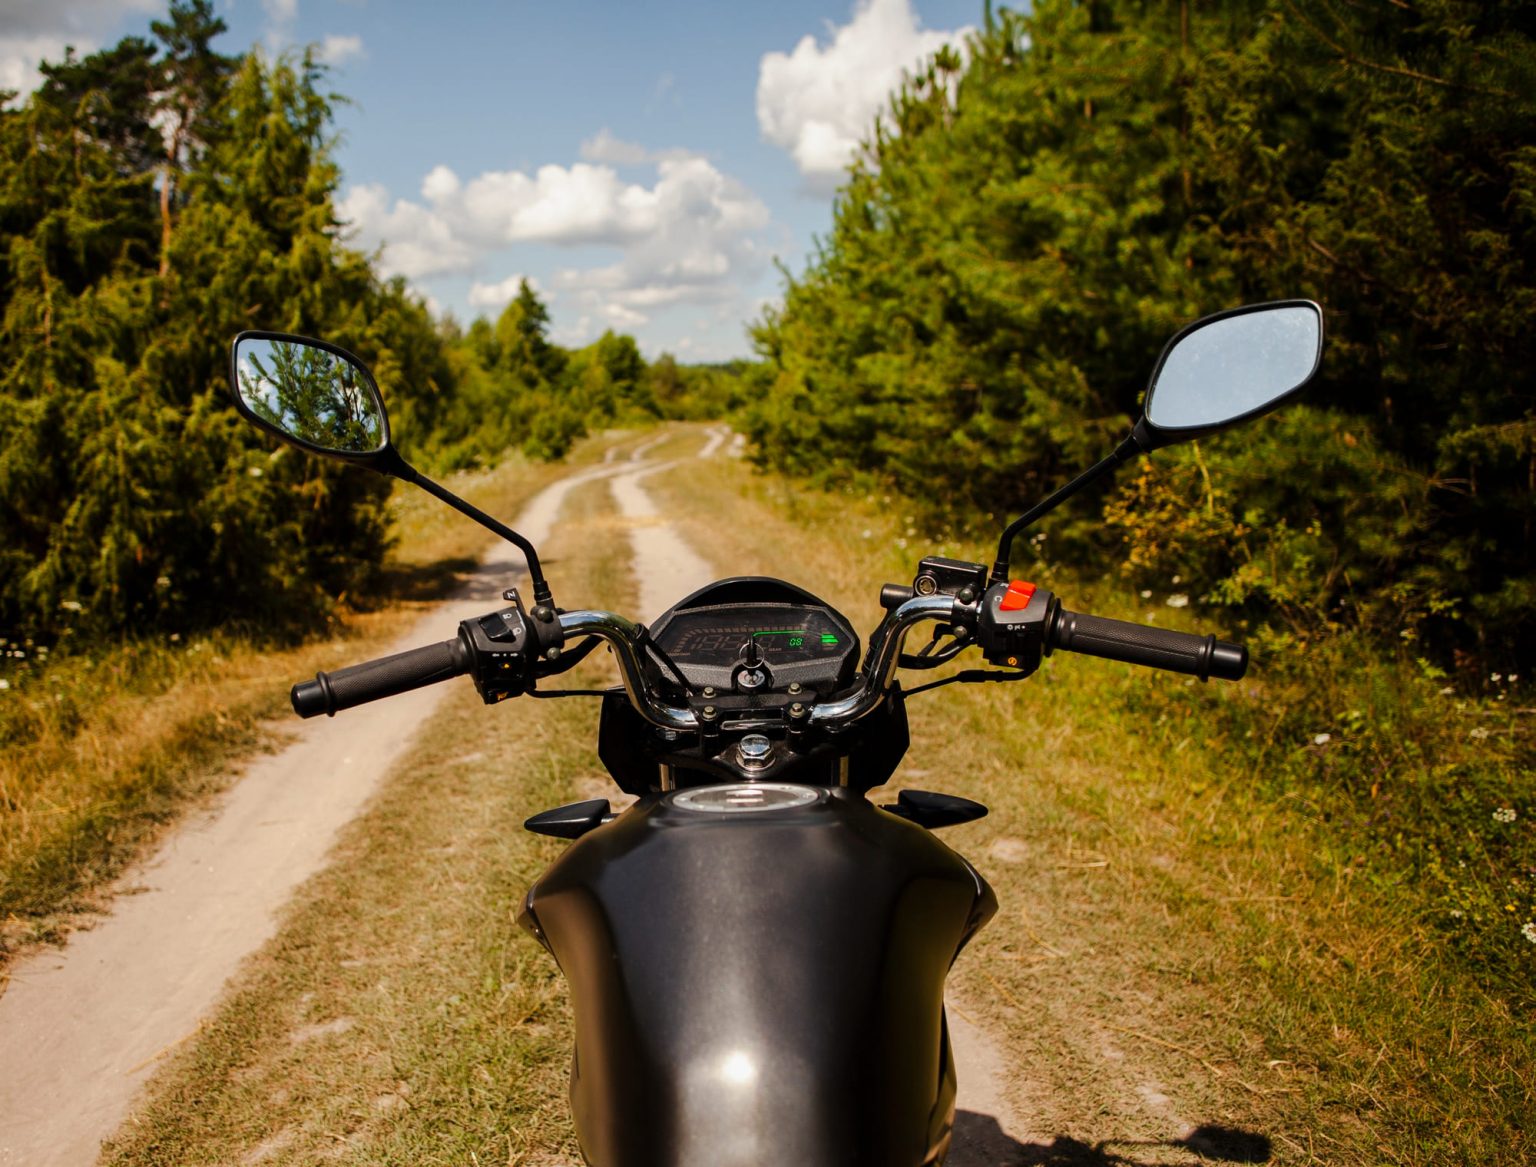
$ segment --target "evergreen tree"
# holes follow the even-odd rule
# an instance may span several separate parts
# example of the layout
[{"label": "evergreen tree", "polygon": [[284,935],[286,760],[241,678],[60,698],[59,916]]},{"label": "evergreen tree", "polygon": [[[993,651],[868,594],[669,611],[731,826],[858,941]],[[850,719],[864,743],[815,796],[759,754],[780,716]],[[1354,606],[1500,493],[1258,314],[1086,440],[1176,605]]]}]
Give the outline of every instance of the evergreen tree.
[{"label": "evergreen tree", "polygon": [[1323,379],[1304,406],[1197,447],[1169,451],[1099,495],[1127,541],[1105,544],[1089,497],[1050,520],[1052,538],[1163,584],[1176,573],[1201,595],[1310,628],[1346,617],[1448,647],[1477,645],[1516,659],[1536,654],[1536,478],[1529,313],[1535,293],[1536,21],[1528,4],[1300,5],[1281,0],[1223,0],[1219,3],[1039,0],[1028,13],[990,12],[964,67],[942,54],[897,93],[838,197],[831,235],[754,332],[775,381],[750,423],[762,457],[792,470],[877,475],[953,518],[1016,512],[1104,451],[1125,430],[1160,345],[1183,322],[1232,304],[1306,294],[1325,304],[1331,337]]}]

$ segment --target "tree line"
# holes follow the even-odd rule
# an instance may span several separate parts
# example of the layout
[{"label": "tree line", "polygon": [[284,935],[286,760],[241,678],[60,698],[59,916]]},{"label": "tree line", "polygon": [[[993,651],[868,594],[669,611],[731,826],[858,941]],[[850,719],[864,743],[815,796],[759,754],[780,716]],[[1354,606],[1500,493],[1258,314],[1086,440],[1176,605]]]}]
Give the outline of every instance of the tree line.
[{"label": "tree line", "polygon": [[1298,0],[1037,0],[1028,13],[988,9],[965,54],[941,52],[895,94],[838,197],[830,234],[753,331],[773,384],[748,419],[760,459],[796,473],[889,481],[925,507],[936,525],[1015,513],[1108,451],[1134,414],[1160,347],[1184,322],[1235,304],[1304,295],[1324,305],[1329,338],[1322,375],[1303,402],[1257,425],[1146,460],[1044,524],[1057,557],[1122,572],[1136,586],[1180,591],[1307,637],[1341,624],[1369,627],[1430,656],[1511,666],[1536,651],[1536,329],[1536,7],[1519,1],[1338,4]]},{"label": "tree line", "polygon": [[369,257],[347,246],[334,206],[339,174],[330,149],[331,96],[323,92],[324,68],[311,56],[225,55],[213,44],[225,28],[206,0],[172,0],[167,18],[105,50],[44,65],[42,86],[19,104],[0,102],[0,640],[86,645],[100,638],[235,624],[270,631],[305,627],[324,615],[339,594],[363,595],[376,585],[389,540],[386,481],[277,447],[235,416],[228,399],[228,344],[237,331],[256,328],[320,335],[362,355],[386,391],[402,448],[427,467],[448,470],[492,461],[509,448],[558,457],[588,425],[634,414],[681,413],[728,389],[717,371],[679,368],[668,356],[647,364],[631,337],[610,334],[574,353],[548,341],[548,313],[527,284],[495,322],[437,323],[400,280],[380,279]]}]

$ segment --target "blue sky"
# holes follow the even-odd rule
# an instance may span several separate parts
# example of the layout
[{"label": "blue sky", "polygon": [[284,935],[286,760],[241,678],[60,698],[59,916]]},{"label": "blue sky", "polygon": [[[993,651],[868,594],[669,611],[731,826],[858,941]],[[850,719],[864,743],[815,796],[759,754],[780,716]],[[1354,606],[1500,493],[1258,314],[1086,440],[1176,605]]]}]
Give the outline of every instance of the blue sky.
[{"label": "blue sky", "polygon": [[[384,270],[405,275],[435,308],[463,319],[499,312],[520,277],[530,277],[549,304],[555,340],[583,344],[609,327],[634,334],[650,357],[669,350],[688,361],[747,355],[746,325],[781,289],[774,259],[799,272],[814,237],[830,227],[832,196],[852,143],[865,133],[900,72],[981,19],[981,0],[784,0],[763,6],[676,0],[656,4],[511,0],[428,5],[397,0],[214,0],[230,30],[221,45],[229,53],[259,43],[274,52],[314,43],[334,65],[331,87],[351,100],[336,113],[343,180],[338,202],[359,246],[378,251]],[[29,89],[38,56],[56,57],[66,41],[85,51],[146,30],[165,0],[0,0],[0,86]]]}]

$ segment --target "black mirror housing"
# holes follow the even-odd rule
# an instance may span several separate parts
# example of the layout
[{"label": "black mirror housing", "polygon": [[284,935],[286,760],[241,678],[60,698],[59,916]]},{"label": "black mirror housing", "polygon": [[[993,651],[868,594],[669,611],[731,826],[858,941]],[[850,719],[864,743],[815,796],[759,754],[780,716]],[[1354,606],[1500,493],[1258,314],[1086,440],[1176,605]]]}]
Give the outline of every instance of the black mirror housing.
[{"label": "black mirror housing", "polygon": [[302,450],[392,473],[399,461],[391,441],[388,419],[381,395],[368,367],[357,356],[329,342],[296,334],[253,330],[240,332],[231,344],[230,387],[236,410],[257,427]]},{"label": "black mirror housing", "polygon": [[1240,307],[1205,317],[1182,329],[1168,343],[1155,366],[1144,401],[1143,412],[1135,424],[1131,439],[1144,452],[1199,438],[1252,419],[1278,407],[1305,387],[1320,368],[1323,343],[1323,318],[1321,308],[1310,300],[1284,300]]}]

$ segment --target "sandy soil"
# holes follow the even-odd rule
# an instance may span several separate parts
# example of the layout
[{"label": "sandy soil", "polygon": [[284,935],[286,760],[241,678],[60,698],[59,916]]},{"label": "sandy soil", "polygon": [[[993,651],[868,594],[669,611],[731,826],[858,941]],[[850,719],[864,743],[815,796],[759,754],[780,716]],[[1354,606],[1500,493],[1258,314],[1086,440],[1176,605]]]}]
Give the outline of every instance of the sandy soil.
[{"label": "sandy soil", "polygon": [[[355,816],[444,694],[437,685],[346,713],[344,720],[284,721],[293,741],[281,752],[254,760],[217,805],[176,830],[145,864],[125,874],[114,887],[113,912],[92,930],[73,933],[66,949],[44,951],[16,963],[0,1009],[0,1164],[30,1167],[78,1167],[95,1162],[100,1142],[115,1129],[160,1056],[194,1033],[242,958],[273,936],[280,909],[294,889],[321,866],[339,828]],[[392,653],[449,637],[460,620],[484,612],[524,570],[517,550],[498,543],[463,590],[401,635]],[[544,490],[526,509],[515,526],[536,543],[545,540],[567,493],[580,484],[622,470],[622,463],[576,473]]]}]

